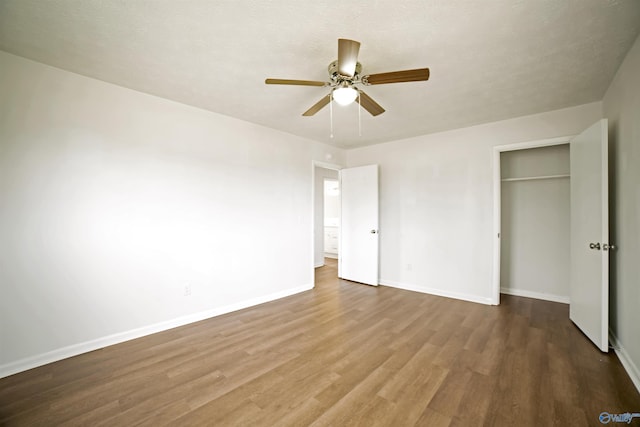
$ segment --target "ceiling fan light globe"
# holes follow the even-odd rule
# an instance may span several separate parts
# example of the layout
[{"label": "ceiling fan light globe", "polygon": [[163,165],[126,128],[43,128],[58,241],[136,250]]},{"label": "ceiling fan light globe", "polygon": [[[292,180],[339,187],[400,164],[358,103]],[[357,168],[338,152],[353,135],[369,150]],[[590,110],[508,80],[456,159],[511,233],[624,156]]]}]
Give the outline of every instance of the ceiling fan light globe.
[{"label": "ceiling fan light globe", "polygon": [[357,90],[351,87],[341,87],[333,90],[333,99],[340,105],[346,106],[354,102],[358,95]]}]

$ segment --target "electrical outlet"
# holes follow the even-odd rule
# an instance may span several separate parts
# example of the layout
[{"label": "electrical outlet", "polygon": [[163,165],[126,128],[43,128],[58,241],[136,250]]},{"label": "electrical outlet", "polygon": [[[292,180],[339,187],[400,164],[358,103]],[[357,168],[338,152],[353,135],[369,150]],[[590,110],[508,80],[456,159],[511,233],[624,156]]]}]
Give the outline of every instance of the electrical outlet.
[{"label": "electrical outlet", "polygon": [[412,271],[412,264],[408,263],[410,264],[406,264],[406,270],[408,271]]},{"label": "electrical outlet", "polygon": [[191,285],[189,284],[185,284],[184,289],[184,296],[190,296],[191,294]]}]

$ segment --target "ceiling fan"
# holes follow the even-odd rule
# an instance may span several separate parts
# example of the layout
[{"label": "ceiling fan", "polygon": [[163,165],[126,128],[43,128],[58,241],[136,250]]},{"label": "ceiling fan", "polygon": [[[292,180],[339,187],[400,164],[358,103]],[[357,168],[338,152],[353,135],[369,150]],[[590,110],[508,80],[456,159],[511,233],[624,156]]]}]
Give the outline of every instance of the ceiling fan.
[{"label": "ceiling fan", "polygon": [[384,112],[384,109],[356,85],[365,85],[363,86],[404,82],[425,81],[429,79],[429,68],[424,68],[367,75],[361,75],[362,65],[357,61],[360,46],[359,42],[347,39],[338,39],[338,59],[330,63],[328,68],[329,76],[329,82],[302,80],[279,79],[267,78],[265,84],[293,85],[330,87],[332,91],[301,115],[306,116],[312,116],[319,111],[333,100],[342,105],[347,105],[355,101],[372,115],[376,116]]}]

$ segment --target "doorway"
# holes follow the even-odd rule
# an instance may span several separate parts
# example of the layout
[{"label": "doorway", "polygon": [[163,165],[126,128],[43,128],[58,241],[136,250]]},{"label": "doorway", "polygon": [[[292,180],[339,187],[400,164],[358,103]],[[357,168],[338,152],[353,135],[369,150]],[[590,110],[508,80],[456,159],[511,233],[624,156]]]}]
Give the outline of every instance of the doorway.
[{"label": "doorway", "polygon": [[[493,255],[493,287],[492,304],[496,305],[500,305],[500,295],[501,291],[503,266],[502,265],[502,242],[503,238],[502,233],[502,208],[503,202],[502,198],[503,172],[501,166],[502,154],[506,153],[549,147],[553,147],[570,144],[572,136],[562,137],[507,145],[494,147],[493,158],[493,162],[494,206],[493,210],[494,214],[493,234],[494,238]],[[508,173],[504,175],[508,179]],[[527,177],[523,173],[522,177]]]},{"label": "doorway", "polygon": [[494,237],[493,304],[500,304],[501,266],[502,185],[501,158],[504,152],[570,143],[570,221],[569,317],[578,328],[603,352],[608,352],[608,341],[609,261],[610,251],[616,247],[609,242],[608,163],[608,119],[601,119],[576,136],[503,146],[494,147]]},{"label": "doorway", "polygon": [[[312,180],[313,207],[312,272],[325,264],[325,249],[337,256],[338,277],[351,281],[374,286],[378,285],[379,270],[378,187],[378,165],[369,165],[347,168],[314,162]],[[335,197],[330,203],[337,204],[337,208],[327,214],[327,229],[325,229],[325,199],[324,192],[326,179],[328,183],[329,197]],[[326,242],[331,246],[332,237],[337,237],[332,247],[325,248],[325,237],[329,237]],[[333,236],[326,236],[332,232]],[[335,185],[337,180],[337,192]]]},{"label": "doorway", "polygon": [[339,179],[324,178],[323,199],[324,205],[323,214],[324,258],[338,259],[339,251],[340,223],[340,212],[341,208],[340,201],[340,188]]},{"label": "doorway", "polygon": [[502,152],[500,156],[501,182],[501,252],[500,293],[564,303],[569,304],[570,248],[570,155],[568,143],[550,146]]},{"label": "doorway", "polygon": [[[340,209],[339,184],[339,168],[336,166],[314,163],[313,172],[314,189],[313,208],[313,265],[314,269],[325,265],[325,253],[327,248],[327,244],[332,244],[326,237],[325,223],[327,222],[330,227],[336,225],[330,230],[336,234],[336,248],[326,253],[336,254],[332,258],[338,259],[339,247],[337,243],[339,240],[339,212],[336,219],[331,219],[325,222],[325,207],[328,207],[331,212]],[[329,185],[333,188],[336,188],[326,182],[332,183],[333,182],[337,183],[337,196],[328,196],[328,202],[325,194],[325,186]],[[329,202],[330,206],[325,206]]]}]

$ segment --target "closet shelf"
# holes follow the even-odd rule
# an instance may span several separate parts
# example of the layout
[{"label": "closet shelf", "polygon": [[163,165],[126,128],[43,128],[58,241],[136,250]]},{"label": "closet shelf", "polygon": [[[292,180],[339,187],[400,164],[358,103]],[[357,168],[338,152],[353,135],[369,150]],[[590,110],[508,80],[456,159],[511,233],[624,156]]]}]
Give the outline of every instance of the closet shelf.
[{"label": "closet shelf", "polygon": [[525,181],[535,180],[554,179],[568,178],[571,176],[568,174],[561,174],[559,175],[555,175],[537,176],[529,177],[509,178],[505,178],[501,179],[502,182],[506,182]]}]

